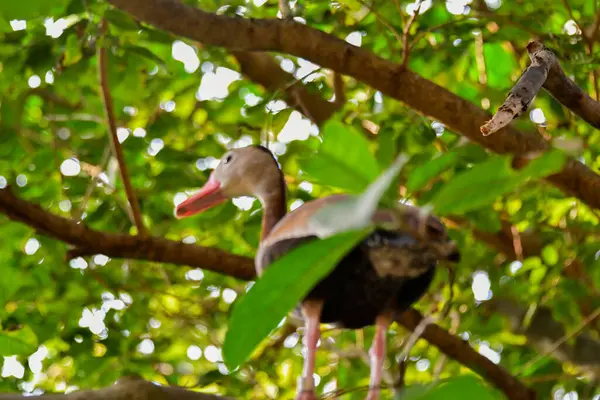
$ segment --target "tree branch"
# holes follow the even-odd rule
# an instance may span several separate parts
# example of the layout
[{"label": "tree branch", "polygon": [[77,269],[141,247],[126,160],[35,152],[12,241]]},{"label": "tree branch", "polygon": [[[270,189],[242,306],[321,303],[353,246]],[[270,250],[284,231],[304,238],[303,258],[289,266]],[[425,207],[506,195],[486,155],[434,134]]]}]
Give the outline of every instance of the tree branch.
[{"label": "tree branch", "polygon": [[[490,117],[488,113],[473,104],[398,64],[383,59],[364,49],[352,45],[338,38],[321,31],[293,21],[273,19],[247,19],[217,15],[184,5],[174,0],[107,0],[112,4],[142,21],[171,32],[210,45],[219,46],[238,51],[277,51],[301,57],[339,73],[349,75],[406,104],[417,111],[442,123],[454,131],[498,153],[512,153],[518,155],[550,149],[550,145],[537,135],[523,133],[511,127],[507,127],[493,136],[482,136],[479,129]],[[600,176],[578,161],[570,159],[561,172],[546,179],[569,195],[576,196],[592,207],[600,208]]]},{"label": "tree branch", "polygon": [[538,41],[532,41],[526,46],[531,60],[530,65],[510,92],[508,96],[491,120],[481,127],[481,132],[487,136],[497,131],[526,111],[530,103],[537,94],[539,90],[543,87],[558,101],[570,109],[595,128],[600,128],[600,104],[593,99],[570,79],[565,75],[555,54]]},{"label": "tree branch", "polygon": [[[536,395],[534,391],[525,386],[516,378],[507,373],[506,371],[491,361],[474,350],[468,343],[450,334],[436,324],[428,324],[423,333],[422,337],[438,348],[444,353],[450,357],[468,366],[487,380],[491,382],[506,394],[507,398],[513,400],[532,400],[536,399]],[[418,311],[411,309],[396,318],[396,322],[411,330],[415,330],[424,318]]]},{"label": "tree branch", "polygon": [[531,42],[527,47],[531,59],[545,55],[550,61],[550,67],[547,78],[543,86],[555,99],[567,107],[589,124],[595,128],[600,129],[600,103],[594,100],[581,88],[576,83],[566,76],[555,54],[539,42]]},{"label": "tree branch", "polygon": [[[144,238],[123,234],[114,234],[97,231],[77,222],[47,212],[37,205],[15,196],[8,187],[0,190],[0,211],[13,220],[26,224],[41,233],[78,247],[71,255],[102,254],[117,258],[129,258],[193,266],[210,270],[244,280],[250,280],[255,278],[254,262],[250,258],[233,255],[215,248],[209,248],[153,237]],[[428,341],[450,357],[469,368],[481,374],[501,390],[512,400],[527,400],[536,398],[530,395],[531,391],[505,370],[478,353],[467,343],[452,335],[437,325],[431,323],[424,331],[422,336]],[[414,330],[423,318],[418,311],[411,309],[397,318],[397,322],[409,329]]]},{"label": "tree branch", "polygon": [[[109,130],[110,140],[113,153],[118,162],[121,176],[129,203],[131,207],[133,216],[137,230],[139,236],[144,237],[148,235],[144,224],[137,197],[131,183],[123,152],[118,139],[116,121],[113,104],[108,81],[108,57],[106,45],[98,45],[97,51],[98,65],[98,74],[107,123]],[[104,35],[107,30],[108,23],[104,18],[101,23],[101,30]]]},{"label": "tree branch", "polygon": [[[115,385],[97,390],[89,390],[73,392],[68,394],[47,394],[35,397],[47,400],[127,400],[133,399],[143,400],[232,400],[232,398],[196,392],[179,387],[175,387],[159,386],[141,379],[126,379],[119,380]],[[0,394],[0,400],[21,400],[31,398],[20,394]]]},{"label": "tree branch", "polygon": [[254,278],[255,274],[253,261],[249,258],[231,254],[215,248],[207,248],[175,241],[154,237],[143,238],[124,234],[105,233],[92,229],[81,223],[55,215],[44,210],[36,204],[24,200],[14,195],[8,187],[0,190],[0,212],[6,215],[11,219],[28,225],[40,233],[57,239],[76,247],[67,254],[72,257],[100,254],[115,258],[125,258],[186,265],[193,267],[206,269],[245,280],[250,280]]}]

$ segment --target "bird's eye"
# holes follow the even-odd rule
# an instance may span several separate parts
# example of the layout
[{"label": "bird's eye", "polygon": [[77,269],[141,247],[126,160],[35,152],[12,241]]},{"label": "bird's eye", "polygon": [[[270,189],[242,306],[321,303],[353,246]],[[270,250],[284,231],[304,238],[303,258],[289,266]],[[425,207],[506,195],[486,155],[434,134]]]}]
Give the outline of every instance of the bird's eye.
[{"label": "bird's eye", "polygon": [[223,163],[225,164],[229,163],[232,159],[232,155],[228,155],[224,158]]}]

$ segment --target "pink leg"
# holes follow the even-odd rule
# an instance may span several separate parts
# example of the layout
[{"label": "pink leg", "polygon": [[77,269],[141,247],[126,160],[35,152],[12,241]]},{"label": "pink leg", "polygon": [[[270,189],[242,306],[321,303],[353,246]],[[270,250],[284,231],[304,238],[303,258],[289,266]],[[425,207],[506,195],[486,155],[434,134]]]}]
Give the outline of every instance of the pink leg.
[{"label": "pink leg", "polygon": [[302,310],[305,321],[305,330],[304,341],[305,357],[302,377],[298,380],[298,392],[295,400],[315,400],[314,385],[314,371],[316,350],[320,335],[320,316],[322,308],[322,302],[315,302],[307,301],[303,303]]},{"label": "pink leg", "polygon": [[370,386],[369,392],[366,400],[378,400],[379,398],[380,387],[383,369],[383,364],[386,352],[386,332],[390,322],[389,316],[379,316],[376,320],[376,330],[372,345],[369,352],[371,363]]}]

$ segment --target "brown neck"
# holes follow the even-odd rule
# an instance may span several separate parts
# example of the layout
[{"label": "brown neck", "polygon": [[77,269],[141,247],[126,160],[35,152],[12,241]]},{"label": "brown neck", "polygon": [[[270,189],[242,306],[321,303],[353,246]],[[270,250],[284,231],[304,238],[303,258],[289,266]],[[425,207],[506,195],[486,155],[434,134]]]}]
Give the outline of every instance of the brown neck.
[{"label": "brown neck", "polygon": [[261,241],[266,238],[273,228],[286,214],[286,187],[282,172],[280,178],[275,185],[271,186],[271,190],[260,199],[263,206],[263,211],[261,235]]}]

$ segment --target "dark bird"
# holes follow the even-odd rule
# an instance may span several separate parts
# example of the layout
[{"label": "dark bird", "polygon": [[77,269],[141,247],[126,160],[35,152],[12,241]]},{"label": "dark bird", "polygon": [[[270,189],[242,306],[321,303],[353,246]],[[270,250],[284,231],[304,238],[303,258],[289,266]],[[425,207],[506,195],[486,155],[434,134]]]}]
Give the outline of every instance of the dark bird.
[{"label": "dark bird", "polygon": [[[424,235],[414,235],[415,230],[405,229],[391,230],[377,229],[348,253],[327,277],[318,283],[299,305],[298,310],[305,323],[305,357],[302,377],[299,381],[297,400],[315,400],[313,375],[316,349],[320,334],[319,323],[330,323],[348,329],[358,329],[375,324],[376,332],[369,354],[371,361],[370,388],[367,399],[378,400],[384,359],[386,351],[385,333],[395,315],[402,312],[421,298],[431,283],[438,260],[458,261],[459,255],[454,244],[449,239],[442,221],[433,216],[422,214],[418,208],[407,206],[403,214],[405,225],[421,231]],[[288,213],[286,209],[286,186],[283,175],[272,153],[262,146],[251,146],[227,151],[200,191],[177,206],[176,213],[177,218],[189,217],[234,197],[253,196],[259,199],[263,207],[261,239],[255,262],[258,276],[274,261],[301,244],[319,239],[309,223],[310,217],[323,206],[345,199],[347,195],[336,195],[311,201]],[[381,221],[397,218],[398,213],[388,209],[378,209],[372,219]]]}]

